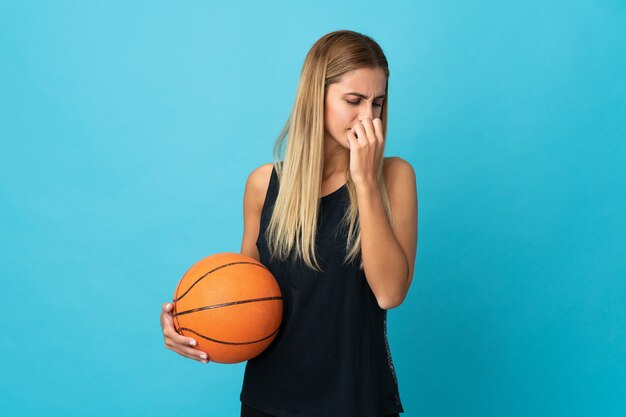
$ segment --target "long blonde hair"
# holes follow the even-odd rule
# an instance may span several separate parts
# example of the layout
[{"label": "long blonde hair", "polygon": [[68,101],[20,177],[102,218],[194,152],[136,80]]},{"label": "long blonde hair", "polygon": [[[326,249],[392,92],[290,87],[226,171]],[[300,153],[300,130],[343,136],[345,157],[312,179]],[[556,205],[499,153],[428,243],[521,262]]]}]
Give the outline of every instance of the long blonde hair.
[{"label": "long blonde hair", "polygon": [[[389,73],[387,60],[380,46],[368,36],[348,30],[339,30],[325,35],[315,42],[306,56],[302,69],[293,108],[274,145],[273,164],[279,179],[279,190],[265,236],[272,259],[277,258],[284,261],[295,247],[297,257],[303,260],[308,267],[316,271],[321,271],[315,252],[315,247],[324,159],[324,107],[326,90],[329,85],[340,81],[344,73],[361,68],[382,68],[387,76],[387,90]],[[348,166],[346,174],[350,200],[350,206],[343,218],[342,225],[347,228],[346,255],[344,263],[352,262],[361,252],[357,197],[356,189],[351,179]],[[392,225],[392,216],[383,175],[383,158],[381,158],[377,171],[377,181],[380,188],[387,217]],[[387,128],[387,105],[389,94],[385,91],[386,97],[382,110],[381,120],[385,137]],[[286,140],[285,156],[281,162],[280,152]],[[363,269],[362,258],[359,267]]]}]

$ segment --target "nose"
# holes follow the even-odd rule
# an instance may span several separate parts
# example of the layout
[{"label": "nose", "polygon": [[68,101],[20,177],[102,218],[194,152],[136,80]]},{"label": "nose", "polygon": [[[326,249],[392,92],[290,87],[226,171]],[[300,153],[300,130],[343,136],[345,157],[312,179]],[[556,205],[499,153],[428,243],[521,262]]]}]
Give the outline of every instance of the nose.
[{"label": "nose", "polygon": [[359,118],[360,120],[366,118],[368,118],[373,119],[373,115],[374,111],[373,107],[374,107],[372,102],[370,102],[363,100],[363,104],[360,109],[359,114]]}]

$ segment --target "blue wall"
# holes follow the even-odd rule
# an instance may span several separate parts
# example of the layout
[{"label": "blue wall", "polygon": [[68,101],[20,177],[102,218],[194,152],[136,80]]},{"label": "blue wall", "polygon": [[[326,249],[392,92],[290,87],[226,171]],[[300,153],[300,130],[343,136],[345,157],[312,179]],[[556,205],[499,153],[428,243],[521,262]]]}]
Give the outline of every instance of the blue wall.
[{"label": "blue wall", "polygon": [[171,299],[177,281],[192,263],[214,252],[239,252],[242,233],[242,198],[246,177],[253,168],[271,161],[273,143],[290,110],[305,54],[319,36],[341,28],[367,33],[380,43],[390,60],[388,154],[404,157],[416,170],[419,194],[419,241],[414,281],[405,303],[389,312],[388,336],[407,416],[621,416],[626,408],[626,141],[626,3],[619,1],[456,1],[343,2],[319,1],[312,4],[281,2],[17,2],[4,5],[0,14],[0,286],[4,310],[0,348],[0,410],[11,416],[236,416],[244,365],[200,364],[165,349],[159,323],[160,304]]}]

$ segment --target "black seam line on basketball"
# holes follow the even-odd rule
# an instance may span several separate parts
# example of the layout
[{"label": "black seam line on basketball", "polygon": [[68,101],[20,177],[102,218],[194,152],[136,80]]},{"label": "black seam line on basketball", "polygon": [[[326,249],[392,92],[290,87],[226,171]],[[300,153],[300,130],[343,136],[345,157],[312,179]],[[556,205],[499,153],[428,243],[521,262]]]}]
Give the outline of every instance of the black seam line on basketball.
[{"label": "black seam line on basketball", "polygon": [[182,328],[179,330],[183,330],[188,331],[210,341],[222,344],[233,345],[241,345],[252,344],[260,342],[269,338],[276,334],[280,328],[280,327],[273,332],[269,335],[261,339],[253,341],[245,342],[231,342],[223,341],[211,338],[201,334],[191,329],[187,328]]},{"label": "black seam line on basketball", "polygon": [[218,304],[197,308],[195,309],[178,312],[172,315],[172,317],[176,317],[180,315],[192,313],[205,310],[224,307],[234,305],[247,303],[254,302],[276,300],[281,300],[284,298],[281,296],[272,296],[274,297],[269,297],[250,299]]},{"label": "black seam line on basketball", "polygon": [[243,261],[241,262],[235,262],[222,265],[207,272],[195,281],[181,296],[174,300],[172,301],[176,302],[183,298],[197,283],[208,275],[222,268],[224,268],[228,266],[239,264],[249,264],[261,267],[269,271],[270,270],[266,267],[264,265],[252,262]]}]

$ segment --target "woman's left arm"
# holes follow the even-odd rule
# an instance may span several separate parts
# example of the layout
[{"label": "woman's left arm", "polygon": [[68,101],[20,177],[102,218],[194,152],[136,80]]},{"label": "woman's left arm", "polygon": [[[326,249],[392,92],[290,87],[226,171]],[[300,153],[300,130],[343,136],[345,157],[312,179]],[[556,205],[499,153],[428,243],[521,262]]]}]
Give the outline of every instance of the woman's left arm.
[{"label": "woman's left arm", "polygon": [[375,181],[362,181],[356,184],[361,235],[361,252],[366,278],[381,308],[390,309],[398,306],[404,301],[412,280],[417,247],[417,221],[418,209],[416,179],[412,165],[397,156],[386,161],[389,165],[386,184],[394,222],[393,228],[390,224],[385,212],[380,189]]}]

